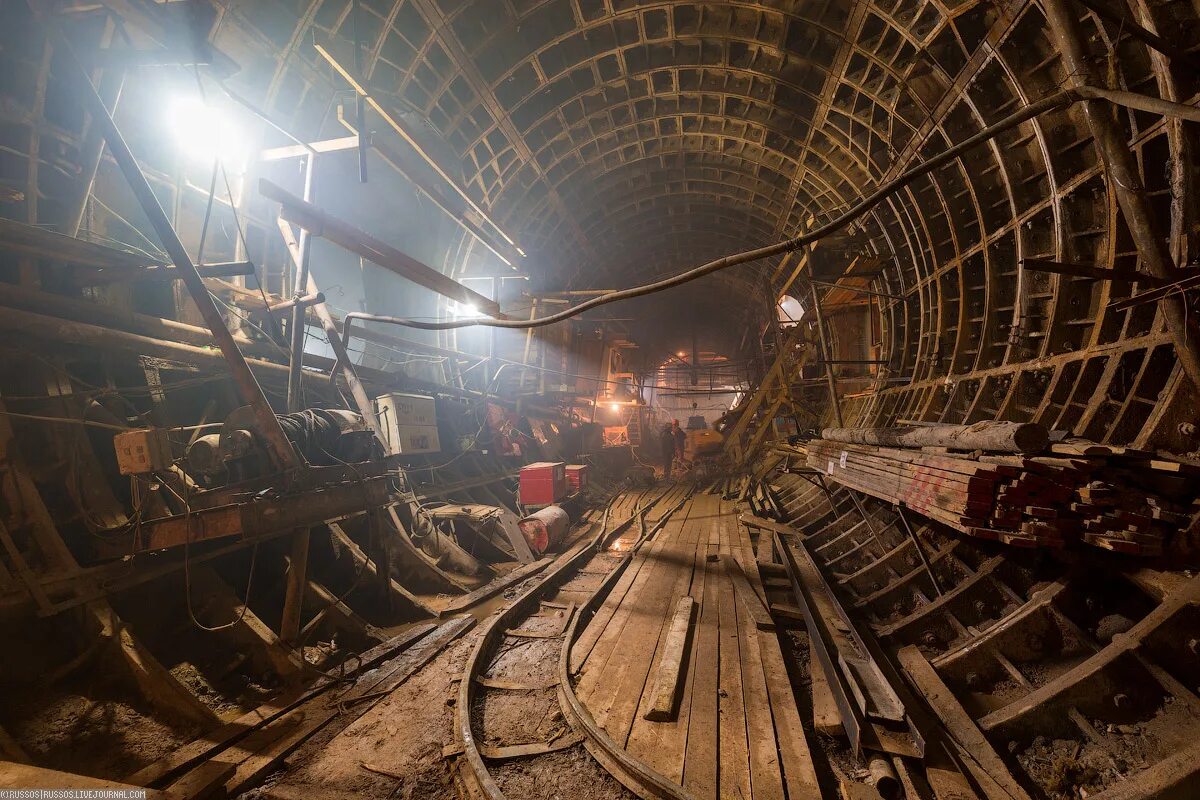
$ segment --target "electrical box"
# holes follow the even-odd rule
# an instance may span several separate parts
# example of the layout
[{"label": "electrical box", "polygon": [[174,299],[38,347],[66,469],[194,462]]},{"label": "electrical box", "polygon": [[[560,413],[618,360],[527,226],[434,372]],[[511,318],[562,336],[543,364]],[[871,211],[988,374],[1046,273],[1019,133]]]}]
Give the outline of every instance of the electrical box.
[{"label": "electrical box", "polygon": [[565,466],[565,474],[566,480],[570,493],[574,494],[587,488],[590,469],[590,465],[584,465],[574,464]]},{"label": "electrical box", "polygon": [[566,468],[565,462],[537,462],[523,467],[520,472],[519,484],[520,488],[519,492],[520,504],[530,506],[542,506],[555,504],[567,495]]},{"label": "electrical box", "polygon": [[403,426],[434,426],[438,424],[435,399],[429,396],[401,393],[387,393],[379,396],[376,401],[377,414],[383,424],[390,423]]},{"label": "electrical box", "polygon": [[414,455],[440,452],[441,448],[438,433],[438,428],[434,426],[412,426],[408,425],[390,426],[383,425],[384,433],[389,455]]},{"label": "electrical box", "polygon": [[435,399],[431,397],[401,393],[379,395],[376,401],[376,410],[388,455],[411,455],[441,452],[438,434]]},{"label": "electrical box", "polygon": [[119,470],[122,475],[144,474],[167,469],[173,464],[169,439],[165,429],[147,428],[132,430],[117,434],[114,438],[114,446]]}]

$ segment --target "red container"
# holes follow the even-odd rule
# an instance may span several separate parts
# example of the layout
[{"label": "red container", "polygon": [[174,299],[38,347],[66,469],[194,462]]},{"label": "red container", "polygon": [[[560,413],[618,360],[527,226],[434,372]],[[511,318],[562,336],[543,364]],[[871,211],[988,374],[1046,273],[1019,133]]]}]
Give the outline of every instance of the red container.
[{"label": "red container", "polygon": [[566,465],[565,470],[566,480],[570,493],[574,494],[586,488],[588,485],[590,465]]},{"label": "red container", "polygon": [[559,506],[548,506],[519,521],[518,527],[535,555],[539,555],[556,546],[561,542],[570,525],[568,514]]},{"label": "red container", "polygon": [[538,462],[523,467],[520,472],[519,487],[520,504],[528,506],[540,506],[551,505],[560,501],[567,493],[567,486],[564,462]]}]

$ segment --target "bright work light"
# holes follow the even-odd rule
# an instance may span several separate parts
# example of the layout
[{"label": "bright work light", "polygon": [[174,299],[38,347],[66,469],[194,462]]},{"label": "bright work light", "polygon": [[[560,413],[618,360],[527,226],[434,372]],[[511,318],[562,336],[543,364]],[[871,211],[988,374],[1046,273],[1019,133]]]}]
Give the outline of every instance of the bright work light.
[{"label": "bright work light", "polygon": [[206,104],[199,97],[186,95],[173,98],[167,109],[169,127],[181,152],[190,159],[210,162],[215,159],[220,159],[227,164],[239,164],[245,159],[247,152],[245,134],[223,109]]}]

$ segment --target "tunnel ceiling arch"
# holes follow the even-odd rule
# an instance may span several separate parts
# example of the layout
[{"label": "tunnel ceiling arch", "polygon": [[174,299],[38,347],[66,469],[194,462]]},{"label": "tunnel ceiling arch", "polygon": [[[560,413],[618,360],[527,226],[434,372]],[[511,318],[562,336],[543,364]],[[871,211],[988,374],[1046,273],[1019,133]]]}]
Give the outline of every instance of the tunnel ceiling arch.
[{"label": "tunnel ceiling arch", "polygon": [[[877,185],[1070,81],[1069,73],[1040,3],[1011,0],[778,0],[770,2],[635,2],[631,0],[365,0],[359,5],[366,80],[372,92],[424,117],[459,161],[451,165],[472,197],[530,252],[535,275],[552,288],[623,287],[676,272],[699,262],[796,233],[803,225],[827,220]],[[1018,260],[1034,256],[1110,265],[1131,255],[1115,200],[1079,109],[1064,109],[1024,124],[894,194],[852,229],[850,240],[814,252],[814,268],[836,274],[861,251],[883,259],[882,288],[906,300],[883,308],[890,371],[922,389],[947,376],[979,374],[1040,358],[1056,357],[1123,336],[1151,334],[1156,322],[1110,315],[1098,306],[1109,290],[1044,275],[1018,275]],[[313,34],[345,43],[354,35],[348,0],[229,3],[217,28],[217,41],[248,31],[277,50],[267,100],[275,113],[324,119],[347,87],[312,50]],[[1167,125],[1161,117],[1123,111],[1120,119],[1139,152],[1166,155],[1169,173],[1143,176],[1179,260],[1194,254],[1194,126]],[[1081,6],[1073,6],[1095,58],[1115,85],[1169,98],[1188,98],[1196,89],[1195,71],[1169,60]],[[773,311],[764,289],[772,264],[739,267],[666,301],[677,307],[717,295],[733,341]],[[1127,9],[1142,25],[1184,43],[1196,40],[1198,8],[1189,0],[1132,0]],[[292,85],[307,86],[302,103],[283,100]],[[1161,192],[1172,185],[1180,195],[1174,204]]]}]

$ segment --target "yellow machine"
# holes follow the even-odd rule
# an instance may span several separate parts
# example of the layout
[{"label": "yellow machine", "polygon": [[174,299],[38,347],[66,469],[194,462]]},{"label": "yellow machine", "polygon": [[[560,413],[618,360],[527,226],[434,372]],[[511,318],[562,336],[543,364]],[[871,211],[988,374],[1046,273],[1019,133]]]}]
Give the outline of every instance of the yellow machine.
[{"label": "yellow machine", "polygon": [[690,462],[694,471],[701,474],[714,470],[723,452],[724,436],[709,426],[703,416],[692,416],[688,418],[684,456],[686,462]]}]

